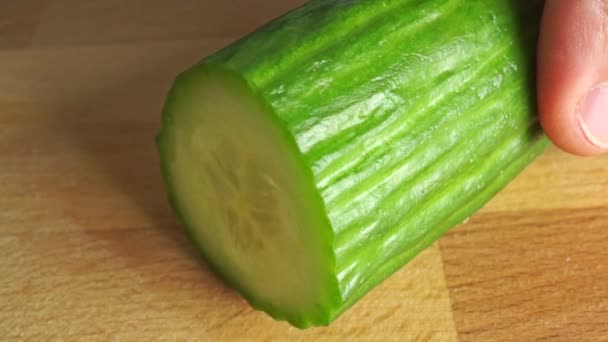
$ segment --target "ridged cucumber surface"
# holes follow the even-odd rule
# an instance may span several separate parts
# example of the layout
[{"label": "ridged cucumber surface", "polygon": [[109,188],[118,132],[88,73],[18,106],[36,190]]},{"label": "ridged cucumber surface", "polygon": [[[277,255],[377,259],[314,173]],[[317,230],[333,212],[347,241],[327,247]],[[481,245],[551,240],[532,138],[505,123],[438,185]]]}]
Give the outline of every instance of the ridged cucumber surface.
[{"label": "ridged cucumber surface", "polygon": [[286,14],[205,59],[177,76],[164,108],[162,128],[157,141],[170,200],[192,238],[211,265],[255,307],[301,328],[328,324],[448,230],[478,210],[541,153],[548,143],[537,121],[534,91],[534,55],[539,17],[539,2],[492,0],[316,0]]}]

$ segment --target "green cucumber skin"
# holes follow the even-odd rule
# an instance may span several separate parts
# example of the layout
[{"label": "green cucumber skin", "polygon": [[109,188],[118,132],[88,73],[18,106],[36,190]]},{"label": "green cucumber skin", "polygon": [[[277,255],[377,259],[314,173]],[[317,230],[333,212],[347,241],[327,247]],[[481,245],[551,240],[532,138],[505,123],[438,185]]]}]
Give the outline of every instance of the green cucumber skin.
[{"label": "green cucumber skin", "polygon": [[[537,121],[534,93],[534,55],[540,8],[529,1],[480,0],[316,0],[286,14],[204,60],[182,76],[197,74],[203,68],[227,69],[240,76],[269,108],[296,143],[303,161],[309,168],[332,228],[336,275],[340,298],[323,319],[287,318],[294,326],[327,325],[370,290],[448,230],[474,213],[523,170],[548,144]],[[251,303],[276,318],[283,318],[281,311],[256,302],[254,295],[245,295]]]}]

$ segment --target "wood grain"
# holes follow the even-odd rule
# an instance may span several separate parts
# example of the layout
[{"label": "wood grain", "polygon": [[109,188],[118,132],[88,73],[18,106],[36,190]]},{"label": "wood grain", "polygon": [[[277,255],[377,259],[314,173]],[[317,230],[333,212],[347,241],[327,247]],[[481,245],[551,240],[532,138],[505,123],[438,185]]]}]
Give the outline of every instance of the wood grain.
[{"label": "wood grain", "polygon": [[552,149],[540,158],[506,189],[466,224],[450,232],[440,240],[445,272],[457,328],[461,341],[498,340],[517,340],[604,341],[608,335],[608,226],[608,162],[606,158],[576,158]]},{"label": "wood grain", "polygon": [[430,340],[434,341],[525,340],[601,340],[608,335],[608,278],[605,274],[608,261],[608,158],[572,158],[552,148],[467,224],[459,226],[368,295],[330,327],[299,331],[253,310],[207,268],[185,237],[165,200],[152,138],[158,129],[160,108],[174,75],[206,55],[302,1],[257,0],[255,7],[248,1],[122,1],[31,0],[0,6],[0,209],[0,340],[201,340],[222,341],[245,340]]},{"label": "wood grain", "polygon": [[24,0],[22,1],[6,1],[0,2],[0,49],[13,48],[22,48],[28,46],[31,42],[36,31],[42,15],[45,11],[48,4],[48,0]]}]

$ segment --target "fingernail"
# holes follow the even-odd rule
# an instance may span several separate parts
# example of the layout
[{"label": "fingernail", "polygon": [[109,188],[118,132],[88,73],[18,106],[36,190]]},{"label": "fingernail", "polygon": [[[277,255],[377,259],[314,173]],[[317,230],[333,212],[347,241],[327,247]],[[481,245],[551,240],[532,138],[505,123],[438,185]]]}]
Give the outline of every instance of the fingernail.
[{"label": "fingernail", "polygon": [[597,86],[591,90],[581,104],[579,116],[578,115],[579,122],[584,133],[588,140],[594,145],[603,149],[608,149],[608,82]]}]

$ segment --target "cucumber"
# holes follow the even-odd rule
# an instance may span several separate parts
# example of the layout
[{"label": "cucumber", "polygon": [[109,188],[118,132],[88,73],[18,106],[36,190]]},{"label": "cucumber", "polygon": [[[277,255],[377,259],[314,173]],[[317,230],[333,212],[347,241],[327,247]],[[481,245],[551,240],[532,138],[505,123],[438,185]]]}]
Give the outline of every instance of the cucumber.
[{"label": "cucumber", "polygon": [[515,177],[549,145],[537,120],[534,92],[534,61],[540,9],[538,2],[493,0],[316,0],[290,12],[210,56],[178,75],[168,96],[157,141],[163,173],[171,203],[192,238],[212,267],[243,295],[252,306],[300,328],[327,325],[448,230],[474,213]]}]

